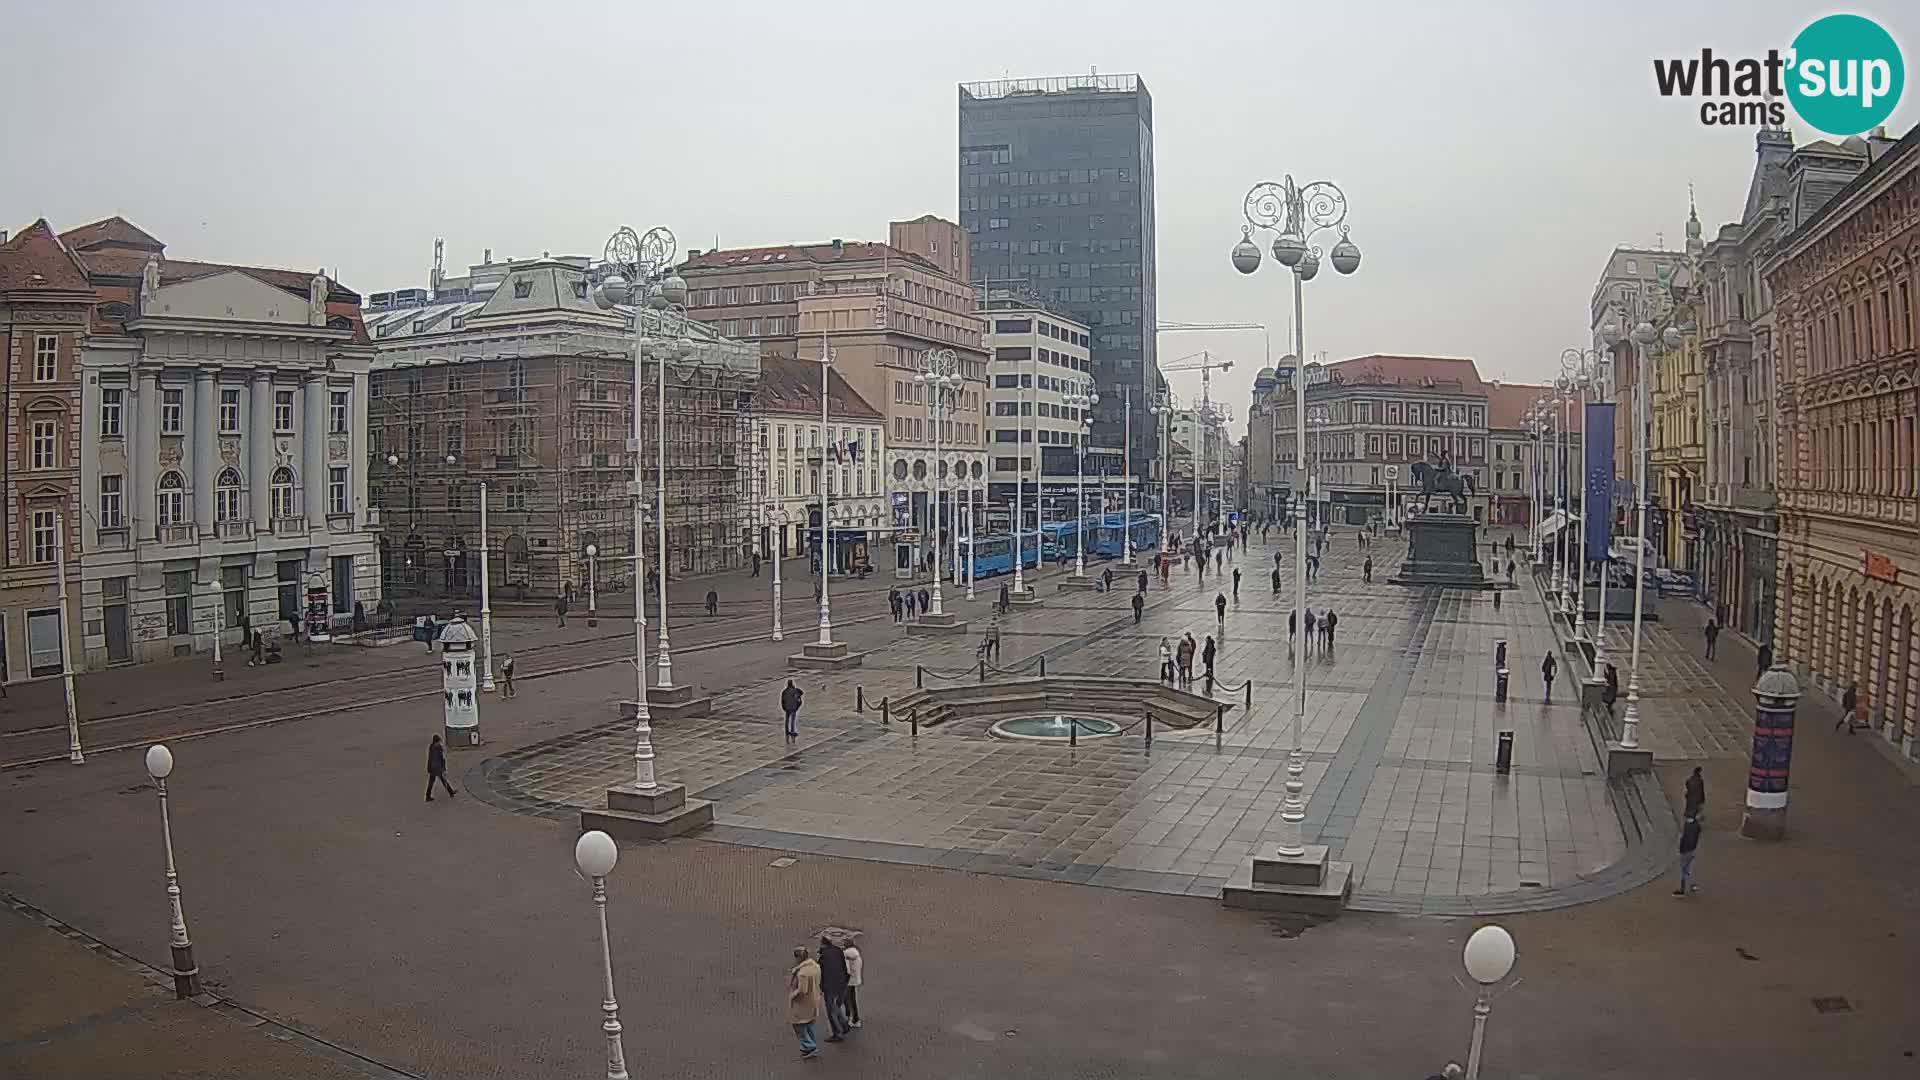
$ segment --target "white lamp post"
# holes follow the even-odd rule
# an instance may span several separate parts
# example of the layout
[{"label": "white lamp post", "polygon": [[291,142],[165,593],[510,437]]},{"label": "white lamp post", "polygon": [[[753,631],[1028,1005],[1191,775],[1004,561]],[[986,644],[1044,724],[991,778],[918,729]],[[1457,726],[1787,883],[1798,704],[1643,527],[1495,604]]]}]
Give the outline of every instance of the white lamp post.
[{"label": "white lamp post", "polygon": [[171,937],[170,943],[177,999],[185,1000],[200,994],[199,975],[183,912],[171,834],[166,783],[174,764],[173,756],[165,744],[156,744],[148,748],[145,758],[145,768],[157,787],[162,822],[165,857],[165,875]]},{"label": "white lamp post", "polygon": [[65,528],[66,508],[64,503],[55,515],[56,523],[54,540],[57,582],[57,598],[60,611],[60,636],[64,708],[69,738],[69,761],[73,764],[84,764],[75,691],[70,628],[71,609],[68,596],[68,579],[66,569],[66,543]]},{"label": "white lamp post", "polygon": [[222,620],[224,604],[223,595],[224,590],[222,582],[216,577],[210,584],[215,600],[213,622],[212,678],[215,682],[224,680],[222,644]]},{"label": "white lamp post", "polygon": [[787,512],[783,509],[774,509],[772,504],[768,504],[769,519],[778,534],[769,538],[768,553],[772,563],[772,621],[771,638],[775,641],[784,640],[781,619],[782,594],[781,567],[786,527],[789,520]]},{"label": "white lamp post", "polygon": [[576,842],[574,857],[579,872],[590,880],[599,930],[604,988],[602,1029],[607,1041],[607,1080],[628,1080],[629,1074],[625,1065],[619,1009],[615,992],[606,909],[607,898],[606,879],[617,863],[617,845],[606,832],[594,830],[582,834]]},{"label": "white lamp post", "polygon": [[1486,1023],[1490,1010],[1490,988],[1505,979],[1513,967],[1516,957],[1515,944],[1509,932],[1499,925],[1488,925],[1480,928],[1471,935],[1463,950],[1463,961],[1469,975],[1479,986],[1473,1011],[1474,1023],[1466,1073],[1467,1080],[1477,1080],[1481,1063]]},{"label": "white lamp post", "polygon": [[966,490],[966,552],[963,570],[965,574],[966,599],[973,602],[976,598],[974,562],[975,556],[975,523],[976,513],[974,501],[974,486],[976,478],[969,475]]},{"label": "white lamp post", "polygon": [[[1282,183],[1266,182],[1251,188],[1243,204],[1248,223],[1232,253],[1233,266],[1242,274],[1250,274],[1261,264],[1261,249],[1250,239],[1255,228],[1276,231],[1271,251],[1277,263],[1293,271],[1294,376],[1296,453],[1294,490],[1305,490],[1305,415],[1306,411],[1302,285],[1317,275],[1321,250],[1311,242],[1320,231],[1338,229],[1341,237],[1328,254],[1336,271],[1344,276],[1356,272],[1361,260],[1361,250],[1349,239],[1344,222],[1348,205],[1343,192],[1334,184],[1322,181],[1298,188],[1289,174]],[[1293,670],[1295,693],[1291,743],[1281,816],[1282,826],[1279,854],[1296,857],[1306,854],[1302,828],[1305,816],[1302,728],[1306,685],[1305,634],[1295,637]],[[1295,498],[1295,612],[1304,613],[1307,597],[1306,568],[1306,500]]]},{"label": "white lamp post", "polygon": [[[927,405],[931,421],[934,448],[932,513],[931,520],[935,554],[931,560],[932,586],[930,615],[937,619],[944,616],[940,567],[940,511],[945,490],[946,464],[940,455],[940,437],[942,417],[951,413],[952,399],[962,384],[957,353],[950,349],[937,348],[924,351],[919,358],[919,371],[913,378],[926,388]],[[1017,528],[1015,542],[1016,590],[1020,590]]]},{"label": "white lamp post", "polygon": [[[1589,560],[1585,545],[1585,538],[1592,509],[1585,495],[1587,478],[1585,466],[1586,446],[1591,434],[1585,427],[1588,390],[1594,385],[1598,370],[1598,351],[1570,347],[1562,352],[1561,366],[1579,392],[1579,411],[1577,417],[1582,434],[1579,475],[1580,483],[1575,489],[1581,496],[1583,531],[1573,542],[1577,568],[1574,573],[1575,601],[1575,634],[1595,641],[1588,632],[1586,623],[1585,584],[1586,571]],[[1596,660],[1588,682],[1598,682],[1603,680],[1599,651],[1596,646]],[[1601,577],[1605,578],[1605,565],[1603,560]]]},{"label": "white lamp post", "polygon": [[480,561],[481,591],[481,626],[482,668],[481,691],[489,693],[496,691],[491,631],[488,507],[488,485],[483,480],[479,485]]},{"label": "white lamp post", "polygon": [[1174,410],[1170,392],[1156,395],[1155,403],[1150,407],[1151,414],[1155,416],[1159,425],[1161,492],[1160,508],[1161,520],[1160,547],[1164,553],[1167,549],[1172,532],[1172,517],[1169,499],[1170,492],[1169,487],[1171,424]]},{"label": "white lamp post", "polygon": [[833,353],[828,344],[824,324],[821,334],[821,355],[819,359],[821,374],[822,432],[820,507],[820,602],[818,608],[818,645],[824,647],[832,645],[829,591],[829,569],[831,561],[829,547],[830,523],[829,518],[830,496],[829,487],[826,483],[826,447],[828,440],[825,436],[829,424],[828,407],[828,383],[829,371],[834,361]]},{"label": "white lamp post", "polygon": [[585,553],[587,560],[587,581],[588,611],[587,624],[590,628],[597,627],[597,610],[595,580],[595,561],[598,551],[597,544],[589,543],[585,548]]},{"label": "white lamp post", "polygon": [[[1628,699],[1622,722],[1621,747],[1627,749],[1638,748],[1639,700],[1639,667],[1644,609],[1644,588],[1647,514],[1648,507],[1647,488],[1647,349],[1658,337],[1651,323],[1642,321],[1629,334],[1636,351],[1634,428],[1636,441],[1636,474],[1637,526],[1634,581],[1634,606]],[[1678,347],[1681,339],[1677,330],[1669,326],[1664,340],[1669,347]]]},{"label": "white lamp post", "polygon": [[1064,400],[1080,417],[1080,432],[1076,449],[1076,552],[1074,578],[1084,578],[1086,573],[1084,561],[1086,521],[1084,498],[1084,471],[1086,442],[1091,430],[1091,418],[1089,410],[1099,402],[1099,394],[1092,392],[1091,384],[1084,384],[1076,391],[1066,396]]}]

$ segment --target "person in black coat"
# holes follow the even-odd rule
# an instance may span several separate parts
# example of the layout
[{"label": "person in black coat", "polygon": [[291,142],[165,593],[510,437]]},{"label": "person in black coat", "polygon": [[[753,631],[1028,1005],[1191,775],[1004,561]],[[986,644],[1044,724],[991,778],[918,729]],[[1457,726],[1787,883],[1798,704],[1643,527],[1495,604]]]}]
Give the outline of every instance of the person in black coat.
[{"label": "person in black coat", "polygon": [[1205,638],[1205,642],[1201,653],[1208,693],[1211,693],[1215,675],[1215,661],[1217,650],[1214,638],[1210,635]]},{"label": "person in black coat", "polygon": [[797,713],[802,704],[803,693],[790,679],[781,695],[780,702],[785,721],[785,733],[788,739],[797,738]]},{"label": "person in black coat", "polygon": [[1843,724],[1848,734],[1852,734],[1856,726],[1855,722],[1858,699],[1856,686],[1851,683],[1846,688],[1841,699],[1841,714],[1835,725],[1835,730],[1839,730]]},{"label": "person in black coat", "polygon": [[1227,600],[1224,594],[1217,594],[1215,604],[1217,615],[1217,619],[1223,621],[1227,606]]},{"label": "person in black coat", "polygon": [[457,794],[446,778],[446,764],[445,749],[440,735],[434,735],[430,742],[427,758],[427,781],[425,801],[433,801],[433,786],[436,780],[441,784],[450,798]]},{"label": "person in black coat", "polygon": [[831,1031],[828,1042],[844,1041],[851,1029],[846,1014],[846,999],[849,977],[843,949],[823,935],[819,944],[819,959],[821,988]]},{"label": "person in black coat", "polygon": [[1010,609],[1010,593],[1009,586],[1004,582],[999,589],[998,605],[999,609],[1002,614],[1006,614]]},{"label": "person in black coat", "polygon": [[1551,703],[1552,686],[1557,668],[1557,660],[1550,651],[1544,656],[1541,667],[1545,691],[1545,701]]},{"label": "person in black coat", "polygon": [[1685,783],[1685,803],[1684,818],[1696,818],[1704,805],[1705,797],[1704,780],[1701,767],[1695,766]]},{"label": "person in black coat", "polygon": [[1603,701],[1611,715],[1619,693],[1619,685],[1617,667],[1610,663],[1606,665],[1604,676],[1605,684],[1603,692]]},{"label": "person in black coat", "polygon": [[1143,597],[1143,593],[1136,592],[1131,599],[1131,603],[1135,625],[1142,621],[1144,602]]}]

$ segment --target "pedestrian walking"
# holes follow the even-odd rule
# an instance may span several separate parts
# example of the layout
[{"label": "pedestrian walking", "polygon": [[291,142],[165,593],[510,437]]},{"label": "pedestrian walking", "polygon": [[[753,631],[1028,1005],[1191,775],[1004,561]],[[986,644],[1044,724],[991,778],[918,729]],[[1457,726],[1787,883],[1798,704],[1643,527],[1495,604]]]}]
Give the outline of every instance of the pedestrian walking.
[{"label": "pedestrian walking", "polygon": [[1175,669],[1173,655],[1171,647],[1167,638],[1163,636],[1159,641],[1160,671],[1160,678],[1162,682],[1170,685],[1174,683]]},{"label": "pedestrian walking", "polygon": [[1544,657],[1541,665],[1541,669],[1545,690],[1545,701],[1551,703],[1552,686],[1557,668],[1557,660],[1550,651]]},{"label": "pedestrian walking", "polygon": [[1772,666],[1773,656],[1773,649],[1770,643],[1763,643],[1758,651],[1757,660],[1756,680]]},{"label": "pedestrian walking", "polygon": [[1311,655],[1314,650],[1318,629],[1318,619],[1310,608],[1305,612],[1304,628],[1306,639],[1306,653]]},{"label": "pedestrian walking", "polygon": [[824,935],[819,940],[818,956],[820,971],[820,985],[830,1032],[827,1042],[843,1042],[850,1030],[845,1012],[848,974],[844,953],[841,947]]},{"label": "pedestrian walking", "polygon": [[851,1028],[861,1028],[862,1024],[857,998],[857,993],[863,982],[863,956],[856,943],[850,941],[843,949],[843,955],[847,966],[848,976],[846,1001],[848,1021]]},{"label": "pedestrian walking", "polygon": [[1684,811],[1683,817],[1688,818],[1697,817],[1704,805],[1706,795],[1702,768],[1696,765],[1685,782]]},{"label": "pedestrian walking", "polygon": [[564,583],[564,597],[570,607],[575,601],[576,595],[573,583],[569,581]]},{"label": "pedestrian walking", "polygon": [[506,655],[503,660],[501,671],[502,677],[502,698],[512,698],[516,696],[517,692],[515,684],[515,659],[510,655]]},{"label": "pedestrian walking", "polygon": [[1680,857],[1679,880],[1673,895],[1683,897],[1698,890],[1693,880],[1693,872],[1701,831],[1701,823],[1697,809],[1687,816],[1681,832],[1678,848]]},{"label": "pedestrian walking", "polygon": [[249,666],[265,665],[264,650],[264,638],[262,632],[256,628],[251,631],[250,640],[251,655],[248,662]]},{"label": "pedestrian walking", "polygon": [[[1506,576],[1510,585],[1514,580],[1516,566],[1513,559],[1510,556],[1506,565]],[[1604,620],[1605,616],[1602,612],[1602,619]]]},{"label": "pedestrian walking", "polygon": [[1371,584],[1373,569],[1373,561],[1370,555],[1363,561],[1363,579],[1364,583]]},{"label": "pedestrian walking", "polygon": [[759,553],[755,552],[752,556],[751,562],[752,570],[751,577],[756,578],[760,577],[762,559]]},{"label": "pedestrian walking", "polygon": [[1843,693],[1841,700],[1841,714],[1835,726],[1835,731],[1844,725],[1848,734],[1852,734],[1855,727],[1855,719],[1858,701],[1856,685],[1850,682]]},{"label": "pedestrian walking", "polygon": [[427,759],[427,780],[425,801],[433,802],[433,785],[437,780],[445,790],[449,797],[455,797],[456,793],[446,778],[446,764],[445,749],[440,735],[433,735],[429,745]]},{"label": "pedestrian walking", "polygon": [[1619,683],[1617,667],[1609,662],[1605,667],[1603,695],[1603,701],[1611,717],[1619,692]]},{"label": "pedestrian walking", "polygon": [[556,599],[555,606],[558,622],[558,627],[563,628],[566,626],[566,616],[569,609],[569,603],[566,597],[563,595]]},{"label": "pedestrian walking", "polygon": [[898,624],[902,621],[903,607],[899,589],[891,586],[888,591],[888,603],[893,623]]},{"label": "pedestrian walking", "polygon": [[1177,657],[1180,685],[1184,687],[1190,685],[1192,681],[1192,670],[1194,657],[1197,650],[1197,645],[1190,632],[1185,634],[1177,650]]},{"label": "pedestrian walking", "polygon": [[816,1057],[819,1053],[814,1027],[824,1007],[821,985],[821,969],[805,947],[799,945],[793,949],[794,965],[788,972],[786,987],[787,1019],[799,1042],[803,1059]]},{"label": "pedestrian walking", "polygon": [[1272,594],[1277,595],[1281,588],[1281,577],[1280,570],[1276,567],[1271,573],[1271,588]]},{"label": "pedestrian walking", "polygon": [[797,714],[803,702],[803,693],[790,678],[781,694],[780,701],[785,723],[785,736],[790,739],[797,738]]},{"label": "pedestrian walking", "polygon": [[1233,598],[1237,603],[1241,577],[1241,573],[1240,569],[1236,567],[1232,574],[1232,586]]},{"label": "pedestrian walking", "polygon": [[1002,614],[1007,613],[1010,609],[1010,592],[1009,587],[1004,581],[999,590],[998,603],[999,609]]},{"label": "pedestrian walking", "polygon": [[1337,614],[1330,608],[1326,612],[1324,618],[1324,630],[1327,650],[1330,654],[1335,643],[1335,636],[1338,620]]},{"label": "pedestrian walking", "polygon": [[1215,677],[1215,660],[1217,652],[1216,642],[1210,634],[1205,639],[1205,643],[1201,655],[1208,693],[1211,694]]},{"label": "pedestrian walking", "polygon": [[[1298,611],[1290,611],[1288,621],[1290,650],[1295,639],[1297,628]],[[1278,583],[1276,577],[1276,593],[1278,589]]]},{"label": "pedestrian walking", "polygon": [[921,588],[917,593],[915,609],[918,614],[923,615],[927,614],[930,609],[930,596],[927,588]]},{"label": "pedestrian walking", "polygon": [[705,599],[705,607],[707,616],[710,617],[717,615],[719,600],[717,595],[717,591],[710,589],[707,593]]},{"label": "pedestrian walking", "polygon": [[1716,643],[1721,628],[1715,619],[1710,617],[1704,628],[1705,648],[1705,657],[1710,660],[1715,658]]},{"label": "pedestrian walking", "polygon": [[1142,621],[1143,609],[1144,605],[1143,594],[1137,592],[1132,596],[1131,603],[1133,614],[1133,621],[1137,625]]},{"label": "pedestrian walking", "polygon": [[1224,564],[1225,554],[1226,548],[1216,548],[1215,553],[1215,566],[1216,570],[1221,569]]},{"label": "pedestrian walking", "polygon": [[997,664],[1000,660],[1001,646],[1001,630],[999,618],[996,614],[991,620],[988,632],[988,642],[990,657],[993,662]]},{"label": "pedestrian walking", "polygon": [[1111,567],[1103,569],[1102,578],[1105,588],[1110,591],[1113,583],[1113,571]]},{"label": "pedestrian walking", "polygon": [[1225,613],[1227,606],[1227,597],[1223,594],[1217,594],[1215,603],[1217,620],[1223,622]]},{"label": "pedestrian walking", "polygon": [[[1510,533],[1506,539],[1505,546],[1507,553],[1511,556],[1515,549],[1515,543],[1514,536]],[[1511,575],[1511,568],[1508,573]]]},{"label": "pedestrian walking", "polygon": [[1147,590],[1149,582],[1147,572],[1143,569],[1138,572],[1136,581],[1138,593],[1144,594]]}]

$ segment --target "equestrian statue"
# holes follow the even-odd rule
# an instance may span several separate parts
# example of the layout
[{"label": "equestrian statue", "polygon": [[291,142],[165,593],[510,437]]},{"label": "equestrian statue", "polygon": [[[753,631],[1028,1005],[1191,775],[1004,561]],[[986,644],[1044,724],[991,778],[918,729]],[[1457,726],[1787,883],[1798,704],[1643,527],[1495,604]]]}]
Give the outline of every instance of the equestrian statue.
[{"label": "equestrian statue", "polygon": [[1467,497],[1475,492],[1471,476],[1455,472],[1451,461],[1443,456],[1438,463],[1416,462],[1411,466],[1412,477],[1420,484],[1420,492],[1425,498],[1423,502],[1423,513],[1431,511],[1431,498],[1436,494],[1449,495],[1454,508],[1451,512],[1463,515],[1467,513]]}]

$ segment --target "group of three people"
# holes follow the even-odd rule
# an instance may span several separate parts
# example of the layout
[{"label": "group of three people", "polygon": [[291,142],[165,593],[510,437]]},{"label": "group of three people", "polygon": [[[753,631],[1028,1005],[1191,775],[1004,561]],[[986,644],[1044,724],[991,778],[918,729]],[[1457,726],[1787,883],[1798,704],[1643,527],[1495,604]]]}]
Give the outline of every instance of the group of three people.
[{"label": "group of three people", "polygon": [[819,940],[817,958],[801,945],[793,950],[794,964],[787,973],[786,986],[787,1019],[799,1041],[802,1058],[814,1058],[820,1053],[814,1026],[823,1015],[831,1030],[826,1042],[843,1042],[853,1029],[862,1027],[857,993],[863,981],[863,958],[856,944],[846,935],[823,934]]}]

